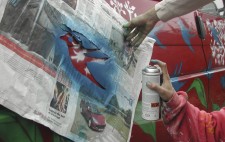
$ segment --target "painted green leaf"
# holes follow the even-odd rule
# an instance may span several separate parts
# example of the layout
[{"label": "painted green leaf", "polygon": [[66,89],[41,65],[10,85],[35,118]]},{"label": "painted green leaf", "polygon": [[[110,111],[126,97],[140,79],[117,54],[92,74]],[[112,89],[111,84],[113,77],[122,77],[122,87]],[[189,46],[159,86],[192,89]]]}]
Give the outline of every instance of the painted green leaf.
[{"label": "painted green leaf", "polygon": [[207,108],[206,94],[205,93],[204,85],[200,79],[198,78],[196,78],[193,82],[189,88],[187,92],[188,92],[192,89],[195,89],[197,93],[199,99],[203,106],[205,106]]},{"label": "painted green leaf", "polygon": [[14,118],[6,114],[0,114],[0,123],[8,123],[13,122],[16,120]]},{"label": "painted green leaf", "polygon": [[54,134],[53,137],[53,142],[60,142],[60,137],[56,134]]},{"label": "painted green leaf", "polygon": [[0,123],[6,123],[13,122],[15,121],[14,117],[17,115],[13,112],[8,110],[8,109],[1,107],[0,108]]},{"label": "painted green leaf", "polygon": [[32,121],[26,119],[7,109],[0,108],[0,140],[4,142],[36,142],[37,139],[38,141],[39,142],[43,142],[41,134],[40,134],[36,128],[36,123],[35,123]]},{"label": "painted green leaf", "polygon": [[220,110],[220,109],[219,105],[215,104],[213,104],[212,107],[213,107],[213,111]]},{"label": "painted green leaf", "polygon": [[141,102],[140,100],[137,104],[134,118],[134,123],[138,124],[145,133],[150,134],[153,138],[155,142],[156,140],[156,126],[155,122],[151,121],[152,122],[143,119],[141,116],[142,114],[142,107]]},{"label": "painted green leaf", "polygon": [[35,142],[43,142],[43,138],[42,135],[38,126],[36,126],[35,129]]}]

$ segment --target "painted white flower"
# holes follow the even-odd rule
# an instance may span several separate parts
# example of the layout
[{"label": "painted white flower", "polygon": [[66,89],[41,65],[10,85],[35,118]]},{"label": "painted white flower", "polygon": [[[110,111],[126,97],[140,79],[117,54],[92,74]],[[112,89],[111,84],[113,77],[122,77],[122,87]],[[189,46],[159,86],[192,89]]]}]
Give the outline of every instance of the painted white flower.
[{"label": "painted white flower", "polygon": [[123,9],[123,4],[119,2],[116,0],[110,0],[110,3],[113,7],[115,11],[121,15],[121,11],[125,16],[126,14],[126,13]]},{"label": "painted white flower", "polygon": [[130,2],[128,1],[126,1],[124,5],[124,7],[127,11],[129,15],[129,19],[131,20],[132,18],[137,16],[135,12],[134,14],[134,12],[136,8],[134,6],[130,6]]},{"label": "painted white flower", "polygon": [[[223,30],[224,25],[225,21],[219,20],[221,21],[217,21],[215,20],[211,22],[208,20],[206,20],[206,26],[210,33],[210,35],[212,39],[210,45],[210,46],[212,53],[212,57],[214,58],[215,64],[222,65],[224,65],[225,51],[225,47],[223,46],[225,41],[225,34]],[[214,27],[214,30],[219,34],[215,35],[218,37],[217,41],[214,39],[213,34],[211,30],[213,30]]]}]

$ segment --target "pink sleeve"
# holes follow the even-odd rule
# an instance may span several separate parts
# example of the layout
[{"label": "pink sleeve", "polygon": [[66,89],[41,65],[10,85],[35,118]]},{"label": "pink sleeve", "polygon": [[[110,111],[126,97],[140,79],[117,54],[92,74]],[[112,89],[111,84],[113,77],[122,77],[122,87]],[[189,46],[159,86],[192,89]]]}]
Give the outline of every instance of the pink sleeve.
[{"label": "pink sleeve", "polygon": [[216,111],[209,113],[200,110],[196,107],[191,104],[187,101],[187,94],[184,92],[180,91],[173,95],[172,99],[168,102],[164,104],[163,113],[162,111],[163,116],[163,120],[166,128],[175,141],[183,141],[214,142],[225,141],[225,108],[223,108],[219,111]]}]

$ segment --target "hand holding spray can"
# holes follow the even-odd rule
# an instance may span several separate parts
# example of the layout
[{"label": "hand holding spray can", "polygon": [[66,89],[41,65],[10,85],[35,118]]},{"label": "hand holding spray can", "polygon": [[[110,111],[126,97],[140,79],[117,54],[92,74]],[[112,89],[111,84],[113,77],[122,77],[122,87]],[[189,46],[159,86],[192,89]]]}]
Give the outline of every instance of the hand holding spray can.
[{"label": "hand holding spray can", "polygon": [[151,82],[153,83],[160,84],[160,76],[161,72],[159,68],[159,67],[148,65],[150,66],[148,66],[142,70],[142,118],[146,120],[157,120],[159,119],[160,109],[160,98],[157,92],[154,91],[148,88],[146,85],[147,82]]}]

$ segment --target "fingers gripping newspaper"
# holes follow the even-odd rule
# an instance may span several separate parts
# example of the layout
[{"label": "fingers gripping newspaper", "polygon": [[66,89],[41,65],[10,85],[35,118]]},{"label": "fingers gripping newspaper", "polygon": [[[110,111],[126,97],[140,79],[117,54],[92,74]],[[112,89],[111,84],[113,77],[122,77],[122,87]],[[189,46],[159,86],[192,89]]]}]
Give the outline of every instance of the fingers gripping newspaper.
[{"label": "fingers gripping newspaper", "polygon": [[109,141],[101,136],[109,136],[114,141],[124,142],[129,141],[135,108],[141,88],[141,70],[149,63],[152,51],[154,40],[150,38],[146,38],[139,48],[128,47],[123,38],[123,31],[122,27],[127,21],[123,18],[110,7],[108,3],[103,0],[0,0],[0,63],[1,67],[0,74],[0,103],[4,106],[24,117],[35,121],[48,127],[57,133],[70,139],[76,141],[95,141],[99,140],[108,142]]}]

